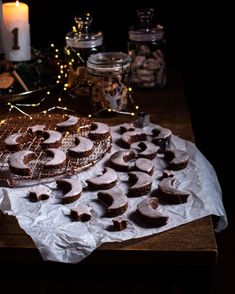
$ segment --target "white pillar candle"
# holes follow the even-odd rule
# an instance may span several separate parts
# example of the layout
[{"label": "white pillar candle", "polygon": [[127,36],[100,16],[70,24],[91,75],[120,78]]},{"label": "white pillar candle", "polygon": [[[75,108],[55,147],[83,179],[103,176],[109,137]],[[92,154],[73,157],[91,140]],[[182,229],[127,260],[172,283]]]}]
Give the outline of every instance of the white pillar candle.
[{"label": "white pillar candle", "polygon": [[12,61],[26,61],[31,59],[30,33],[29,18],[29,12],[28,5],[24,3],[16,1],[16,2],[3,3],[2,7],[3,19],[3,46],[6,59]]}]

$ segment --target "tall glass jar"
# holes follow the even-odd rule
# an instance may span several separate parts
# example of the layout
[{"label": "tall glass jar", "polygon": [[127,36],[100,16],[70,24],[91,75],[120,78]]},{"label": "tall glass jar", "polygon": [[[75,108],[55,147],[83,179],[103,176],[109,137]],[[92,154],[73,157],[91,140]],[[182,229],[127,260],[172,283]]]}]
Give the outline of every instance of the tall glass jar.
[{"label": "tall glass jar", "polygon": [[92,54],[103,51],[103,33],[99,31],[94,33],[91,29],[91,24],[93,19],[89,13],[82,16],[75,17],[75,21],[78,27],[73,27],[72,31],[66,34],[66,42],[65,53],[68,65],[69,65],[68,80],[68,91],[73,97],[85,96],[89,95],[89,91],[87,77],[87,71],[86,64],[89,56]]},{"label": "tall glass jar", "polygon": [[154,13],[153,7],[148,9],[141,9],[137,10],[137,15],[139,19],[139,24],[136,26],[130,27],[128,33],[129,37],[128,46],[128,52],[132,60],[131,67],[131,79],[132,85],[137,87],[144,88],[150,88],[155,87],[159,88],[164,86],[166,81],[166,70],[164,54],[164,29],[161,25],[153,23]]},{"label": "tall glass jar", "polygon": [[105,52],[91,55],[88,59],[87,66],[88,71],[88,75],[90,82],[90,97],[92,110],[97,113],[105,110],[118,112],[121,111],[125,111],[128,103],[129,94],[130,76],[130,58],[127,53],[119,52]]}]

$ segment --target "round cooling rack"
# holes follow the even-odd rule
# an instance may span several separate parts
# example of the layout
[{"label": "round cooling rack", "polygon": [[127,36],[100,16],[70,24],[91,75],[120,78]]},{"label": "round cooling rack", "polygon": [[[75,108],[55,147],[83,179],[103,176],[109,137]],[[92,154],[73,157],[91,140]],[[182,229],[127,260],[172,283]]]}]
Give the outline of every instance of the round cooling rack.
[{"label": "round cooling rack", "polygon": [[[30,117],[24,116],[20,116],[14,117],[1,121],[0,126],[0,186],[16,187],[19,186],[29,186],[36,183],[46,182],[50,182],[56,179],[56,178],[77,173],[93,165],[98,161],[111,149],[112,141],[111,135],[106,139],[99,141],[94,141],[94,151],[88,157],[78,158],[72,158],[67,155],[66,158],[66,165],[61,168],[44,169],[43,166],[47,159],[47,155],[41,147],[42,137],[33,137],[27,142],[22,145],[21,150],[30,150],[35,152],[37,156],[33,160],[29,162],[29,167],[31,170],[31,176],[23,176],[10,172],[8,162],[11,152],[7,150],[4,142],[5,138],[11,134],[18,132],[26,132],[30,126],[42,124],[45,125],[47,130],[56,130],[56,124],[66,120],[66,115],[58,114],[38,114]],[[67,149],[74,146],[75,135],[77,134],[87,137],[90,129],[91,123],[87,118],[79,118],[79,124],[76,133],[62,133],[62,144],[59,148],[67,154]]]}]

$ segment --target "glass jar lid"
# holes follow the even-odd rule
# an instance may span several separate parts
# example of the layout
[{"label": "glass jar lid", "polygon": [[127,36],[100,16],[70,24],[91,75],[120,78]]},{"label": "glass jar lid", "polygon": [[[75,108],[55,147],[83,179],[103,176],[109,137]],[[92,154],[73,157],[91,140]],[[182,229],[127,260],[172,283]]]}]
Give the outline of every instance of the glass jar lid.
[{"label": "glass jar lid", "polygon": [[153,8],[150,8],[146,9],[138,9],[137,11],[137,15],[139,19],[139,22],[137,26],[133,26],[129,28],[129,39],[133,41],[155,41],[163,39],[164,33],[164,27],[158,24],[153,24],[154,12],[155,12]]},{"label": "glass jar lid", "polygon": [[102,53],[98,53],[90,55],[88,59],[87,64],[88,72],[91,72],[97,74],[101,74],[105,73],[110,72],[110,74],[118,74],[122,72],[123,70],[127,70],[130,66],[130,58],[128,54],[123,52],[106,52]]},{"label": "glass jar lid", "polygon": [[83,16],[77,16],[75,17],[75,21],[77,25],[77,27],[74,26],[72,31],[67,33],[66,36],[66,45],[70,47],[79,48],[91,48],[101,46],[103,43],[103,33],[99,31],[100,32],[92,32],[90,27],[93,20],[93,19],[89,13],[88,13]]}]

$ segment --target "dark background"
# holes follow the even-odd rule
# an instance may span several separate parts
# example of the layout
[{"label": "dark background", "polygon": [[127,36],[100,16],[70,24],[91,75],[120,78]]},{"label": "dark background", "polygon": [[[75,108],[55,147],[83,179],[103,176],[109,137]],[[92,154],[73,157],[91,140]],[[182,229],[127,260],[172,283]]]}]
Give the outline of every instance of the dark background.
[{"label": "dark background", "polygon": [[94,19],[93,25],[94,29],[103,31],[106,51],[127,51],[128,27],[137,23],[136,8],[154,7],[156,12],[155,21],[165,26],[166,48],[166,59],[168,68],[179,68],[182,73],[186,94],[191,114],[193,127],[197,146],[211,162],[216,170],[224,192],[224,200],[228,207],[235,202],[234,197],[230,193],[232,185],[232,167],[234,163],[234,148],[231,142],[233,131],[231,127],[233,115],[232,100],[234,96],[234,89],[232,89],[232,77],[229,73],[229,69],[233,71],[232,65],[232,9],[228,1],[172,1],[168,0],[162,1],[141,0],[137,1],[94,1],[88,0],[84,1],[68,0],[64,1],[46,0],[25,0],[30,9],[31,43],[34,48],[46,47],[53,43],[60,47],[65,46],[65,35],[75,23],[74,16],[86,12],[90,12]]}]

